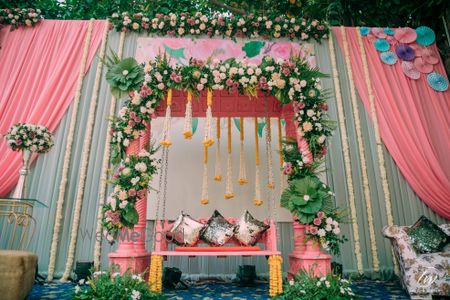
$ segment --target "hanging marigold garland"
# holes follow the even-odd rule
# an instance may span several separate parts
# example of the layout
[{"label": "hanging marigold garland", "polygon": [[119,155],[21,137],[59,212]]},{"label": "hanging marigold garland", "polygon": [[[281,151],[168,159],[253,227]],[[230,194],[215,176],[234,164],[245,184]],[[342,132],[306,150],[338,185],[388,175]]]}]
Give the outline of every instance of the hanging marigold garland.
[{"label": "hanging marigold garland", "polygon": [[187,98],[185,116],[184,127],[183,134],[185,139],[191,139],[193,135],[192,128],[192,91],[188,90],[187,94]]},{"label": "hanging marigold garland", "polygon": [[57,203],[55,221],[51,246],[48,270],[48,275],[47,280],[52,282],[56,260],[56,254],[58,246],[61,226],[61,221],[63,217],[62,213],[66,192],[65,194],[68,178],[68,174],[72,151],[73,141],[75,132],[76,120],[81,96],[81,92],[86,63],[92,34],[93,24],[93,19],[90,19],[85,40],[78,78],[76,92],[74,97],[69,129],[67,135],[67,139],[62,172]]},{"label": "hanging marigold garland", "polygon": [[214,141],[212,137],[212,128],[211,130],[212,124],[212,90],[208,88],[207,95],[207,106],[206,115],[205,134],[204,139],[202,143],[207,147],[213,146],[214,142]]},{"label": "hanging marigold garland", "polygon": [[172,95],[172,89],[169,89],[167,95],[167,104],[166,111],[163,128],[163,136],[161,141],[160,142],[161,145],[165,147],[170,147],[172,144],[170,136],[171,126],[171,115]]},{"label": "hanging marigold garland", "polygon": [[97,105],[103,66],[102,60],[104,60],[108,28],[108,24],[106,24],[103,34],[101,49],[99,55],[99,61],[97,66],[93,90],[90,102],[89,111],[86,128],[85,139],[83,144],[81,161],[75,202],[73,219],[68,252],[67,259],[64,272],[60,282],[66,282],[71,275],[78,237],[78,231],[79,227],[84,193],[89,161],[91,143],[95,122],[95,117]]},{"label": "hanging marigold garland", "polygon": [[232,174],[232,159],[231,155],[232,153],[231,132],[231,117],[228,117],[228,132],[227,139],[228,137],[227,154],[227,172],[226,177],[227,175],[226,182],[226,189],[224,197],[226,199],[230,199],[234,197],[233,189]]},{"label": "hanging marigold garland", "polygon": [[[377,246],[373,221],[373,213],[371,203],[372,203],[371,198],[365,153],[365,149],[362,134],[358,105],[356,96],[356,92],[350,58],[348,41],[347,40],[345,28],[341,25],[341,32],[344,44],[344,56],[349,79],[350,93],[353,110],[358,148],[361,168],[362,181],[368,221],[369,232],[369,236],[371,243],[371,250],[373,262],[373,268],[375,272],[379,272],[379,263],[377,250]],[[352,221],[357,222],[357,219]]]},{"label": "hanging marigold garland", "polygon": [[202,187],[201,204],[205,205],[209,203],[208,194],[208,166],[207,168],[208,160],[208,148],[205,144],[204,147],[204,159],[203,172]]},{"label": "hanging marigold garland", "polygon": [[280,195],[282,194],[285,188],[286,181],[286,177],[282,171],[284,163],[283,157],[282,146],[283,148],[282,139],[282,128],[281,119],[279,116],[277,120],[278,130],[278,143],[279,153],[280,171],[279,169],[280,177]]},{"label": "hanging marigold garland", "polygon": [[151,255],[151,260],[149,272],[149,288],[152,292],[161,293],[162,291],[162,274],[163,256],[157,255],[153,255],[152,257]]},{"label": "hanging marigold garland", "polygon": [[268,179],[267,188],[270,189],[274,189],[275,187],[273,175],[272,151],[272,147],[271,140],[272,140],[271,133],[271,122],[270,117],[267,117],[266,120],[267,140],[267,144],[266,142],[267,148],[267,163],[269,175],[268,173]]},{"label": "hanging marigold garland", "polygon": [[216,136],[217,142],[216,151],[215,170],[214,180],[217,181],[221,181],[222,179],[221,157],[220,144],[221,129],[220,126],[220,119],[221,118],[217,117],[216,124]]},{"label": "hanging marigold garland", "polygon": [[262,205],[263,201],[261,198],[260,179],[260,171],[259,166],[260,168],[259,151],[258,130],[258,121],[257,117],[254,117],[254,126],[255,146],[255,195],[253,201],[254,205],[258,206]]},{"label": "hanging marigold garland", "polygon": [[[386,212],[387,216],[387,222],[389,226],[393,226],[393,221],[392,210],[389,187],[387,179],[387,172],[386,172],[384,155],[381,138],[380,137],[378,119],[376,112],[375,99],[370,81],[369,72],[367,61],[366,53],[363,44],[359,28],[356,28],[359,46],[359,50],[362,58],[362,63],[364,72],[365,80],[368,92],[371,115],[374,126],[375,139],[377,147],[377,153],[379,164],[379,171],[381,176],[382,184],[384,195]],[[397,274],[398,272],[398,267],[396,259],[393,259],[394,267]],[[394,253],[392,250],[392,254],[394,257]]]},{"label": "hanging marigold garland", "polygon": [[240,160],[239,177],[238,182],[240,185],[244,185],[248,183],[246,172],[245,154],[244,151],[244,121],[243,117],[240,117]]},{"label": "hanging marigold garland", "polygon": [[[348,192],[348,198],[351,217],[353,220],[357,220],[355,199],[354,190],[353,179],[350,161],[350,157],[348,139],[347,131],[345,123],[345,117],[343,107],[343,103],[340,85],[339,74],[337,68],[336,58],[333,38],[330,36],[329,43],[329,49],[332,67],[332,73],[336,97],[339,127],[341,135],[343,156],[344,160],[345,173],[347,177],[346,183]],[[354,252],[356,257],[358,273],[362,274],[363,272],[362,254],[361,252],[359,230],[357,222],[352,222],[352,229],[354,244]]]},{"label": "hanging marigold garland", "polygon": [[283,292],[282,281],[282,257],[278,255],[273,255],[268,258],[269,269],[269,294],[272,298],[273,297]]}]

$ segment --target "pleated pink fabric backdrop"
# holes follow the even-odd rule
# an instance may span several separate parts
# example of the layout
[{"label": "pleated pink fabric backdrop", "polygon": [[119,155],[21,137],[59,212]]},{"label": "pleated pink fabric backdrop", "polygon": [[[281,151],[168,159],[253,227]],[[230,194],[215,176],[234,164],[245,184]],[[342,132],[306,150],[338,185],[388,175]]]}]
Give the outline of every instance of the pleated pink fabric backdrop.
[{"label": "pleated pink fabric backdrop", "polygon": [[[405,76],[399,62],[392,66],[383,63],[373,45],[367,38],[362,38],[367,58],[370,76],[370,80],[374,94],[381,138],[398,166],[401,172],[417,195],[434,211],[443,217],[450,219],[450,90],[443,92],[438,92],[429,87],[424,74],[417,80],[412,80]],[[369,98],[363,69],[356,28],[346,27],[346,32],[352,69],[354,74],[355,85],[367,111],[370,115]],[[343,38],[339,27],[333,28],[341,49],[343,49]],[[441,74],[446,74],[442,62],[434,66],[436,71]],[[436,46],[432,45],[434,51],[437,51]]]},{"label": "pleated pink fabric backdrop", "polygon": [[[74,97],[89,21],[66,21],[44,20],[34,28],[21,28],[11,32],[8,26],[0,29],[0,134],[5,134],[10,126],[18,122],[32,123],[47,126],[51,132],[55,130],[66,112]],[[21,164],[21,154],[10,150],[5,139],[0,139],[0,196],[5,196],[13,189],[18,180],[18,174]],[[99,46],[106,21],[94,21],[86,67],[87,71]]]}]

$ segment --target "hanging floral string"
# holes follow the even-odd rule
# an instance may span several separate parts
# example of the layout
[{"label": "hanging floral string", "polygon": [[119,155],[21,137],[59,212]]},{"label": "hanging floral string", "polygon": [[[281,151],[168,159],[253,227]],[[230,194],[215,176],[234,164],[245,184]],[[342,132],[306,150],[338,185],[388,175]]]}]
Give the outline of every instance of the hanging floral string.
[{"label": "hanging floral string", "polygon": [[238,182],[240,185],[244,185],[248,183],[246,172],[245,154],[244,151],[244,121],[243,117],[240,117],[240,160],[239,177]]},{"label": "hanging floral string", "polygon": [[90,102],[85,138],[83,145],[80,169],[78,180],[78,188],[77,188],[72,226],[70,237],[70,241],[65,269],[60,282],[66,282],[70,276],[72,271],[77,240],[78,240],[78,232],[80,221],[83,198],[85,190],[85,186],[88,169],[90,149],[95,122],[95,117],[98,100],[102,70],[103,65],[102,61],[105,55],[106,41],[107,39],[108,27],[106,24],[103,34],[101,49],[99,55],[99,62],[97,66],[93,90]]},{"label": "hanging floral string", "polygon": [[152,292],[161,293],[162,291],[162,273],[163,257],[159,255],[151,255],[151,260],[149,274],[149,288]]},{"label": "hanging floral string", "polygon": [[[367,61],[366,53],[363,44],[359,28],[356,28],[359,46],[359,50],[362,58],[362,62],[364,73],[366,86],[368,91],[371,116],[374,126],[375,139],[377,147],[377,152],[379,164],[379,170],[381,177],[384,196],[385,201],[385,205],[387,217],[387,222],[389,226],[393,226],[393,220],[390,193],[387,178],[387,171],[386,173],[384,154],[381,140],[379,130],[378,118],[376,112],[375,101],[371,83],[370,82],[369,71]],[[394,265],[396,272],[398,269],[397,263],[396,259],[393,259]],[[375,247],[376,250],[376,243],[374,243]],[[374,264],[375,266],[375,259]]]},{"label": "hanging floral string", "polygon": [[216,124],[216,137],[217,141],[216,154],[215,167],[215,171],[214,180],[217,181],[221,181],[222,177],[221,161],[220,142],[221,131],[220,126],[220,119],[221,118],[217,117]]},{"label": "hanging floral string", "polygon": [[64,159],[62,172],[56,209],[55,223],[53,232],[48,269],[48,275],[47,280],[52,281],[53,279],[56,259],[56,254],[58,246],[61,227],[61,221],[63,217],[62,212],[66,193],[65,193],[67,185],[69,168],[71,157],[74,136],[77,116],[81,96],[81,92],[87,57],[92,34],[93,22],[92,18],[89,23],[85,40],[82,58],[81,60],[76,91],[74,98],[69,128],[67,135],[66,147],[64,153]]},{"label": "hanging floral string", "polygon": [[184,127],[183,134],[185,139],[191,139],[193,135],[192,128],[192,91],[190,90],[188,90],[186,106],[185,117]]},{"label": "hanging floral string", "polygon": [[273,174],[272,152],[272,146],[271,139],[272,141],[271,132],[271,122],[270,117],[267,117],[266,120],[267,140],[267,162],[269,175],[268,173],[268,179],[267,188],[271,189],[275,189]]},{"label": "hanging floral string", "polygon": [[258,121],[257,117],[254,117],[254,126],[255,146],[255,192],[253,201],[254,205],[258,206],[262,205],[263,201],[261,198],[260,179],[260,172],[259,165],[260,167],[259,152],[258,129]]},{"label": "hanging floral string", "polygon": [[[349,79],[350,93],[353,111],[353,115],[355,123],[356,134],[359,154],[363,187],[364,195],[366,206],[369,230],[369,236],[370,238],[374,271],[378,273],[379,267],[377,249],[373,219],[373,215],[371,203],[371,199],[367,169],[367,165],[365,157],[365,149],[362,136],[362,131],[360,121],[359,112],[354,81],[349,52],[349,47],[346,35],[345,28],[341,25],[341,32],[344,43],[344,56]],[[354,222],[358,222],[355,218]]]},{"label": "hanging floral string", "polygon": [[226,177],[227,175],[226,182],[226,189],[224,197],[226,199],[230,199],[234,197],[233,189],[232,174],[232,159],[231,155],[232,151],[231,134],[231,117],[228,117],[228,133],[227,158],[227,172]]},{"label": "hanging floral string", "polygon": [[282,194],[285,188],[286,181],[286,177],[282,171],[284,163],[283,156],[282,147],[283,149],[282,138],[282,128],[281,119],[280,116],[277,120],[278,130],[278,143],[279,151],[280,171],[279,169],[280,177],[280,195]]},{"label": "hanging floral string", "polygon": [[206,118],[205,131],[205,135],[204,139],[202,143],[207,147],[213,146],[214,142],[214,141],[212,137],[212,90],[208,88],[207,95],[207,103]]},{"label": "hanging floral string", "polygon": [[[110,159],[110,149],[109,145],[111,141],[111,134],[107,134],[105,144],[101,175],[99,191],[99,200],[97,216],[96,235],[94,250],[94,268],[97,272],[100,268],[101,260],[101,252],[102,230],[102,222],[103,214],[102,212],[106,197],[107,171],[109,167]],[[119,43],[117,56],[121,58],[123,53],[123,49],[125,38],[125,32],[121,32],[119,39]],[[114,115],[116,108],[116,102],[117,100],[115,96],[111,96],[109,116]],[[108,133],[111,128],[111,122],[108,122]]]},{"label": "hanging floral string", "polygon": [[203,171],[202,190],[201,200],[201,204],[205,205],[209,203],[208,194],[208,170],[207,166],[208,160],[208,148],[205,144],[204,149],[204,154]]},{"label": "hanging floral string", "polygon": [[163,130],[163,139],[159,143],[165,147],[170,147],[172,144],[170,137],[171,125],[171,115],[172,95],[172,89],[169,89],[167,95],[167,102],[166,113],[164,121]]},{"label": "hanging floral string", "polygon": [[269,294],[272,298],[273,297],[283,292],[282,283],[282,257],[278,255],[273,255],[268,258],[269,269]]}]

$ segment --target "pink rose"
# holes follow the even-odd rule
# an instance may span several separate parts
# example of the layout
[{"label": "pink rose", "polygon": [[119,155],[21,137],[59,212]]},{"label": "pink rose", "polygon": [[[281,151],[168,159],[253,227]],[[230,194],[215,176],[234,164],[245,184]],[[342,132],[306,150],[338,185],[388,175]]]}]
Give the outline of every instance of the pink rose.
[{"label": "pink rose", "polygon": [[322,219],[326,217],[325,213],[323,211],[319,211],[317,214],[317,217],[321,219]]},{"label": "pink rose", "polygon": [[288,163],[285,163],[284,166],[283,174],[288,175],[290,175],[292,172],[292,165],[289,161]]},{"label": "pink rose", "polygon": [[128,191],[128,195],[131,197],[137,196],[136,195],[137,193],[135,189],[131,189]]},{"label": "pink rose", "polygon": [[226,80],[226,85],[230,87],[233,85],[233,80],[229,79]]},{"label": "pink rose", "polygon": [[147,191],[144,189],[140,189],[142,190],[137,191],[137,197],[141,199],[146,197]]},{"label": "pink rose", "polygon": [[321,219],[319,218],[315,218],[313,221],[313,223],[314,225],[319,226],[321,223]]},{"label": "pink rose", "polygon": [[316,235],[318,231],[318,228],[314,226],[310,226],[309,230],[311,234]]}]

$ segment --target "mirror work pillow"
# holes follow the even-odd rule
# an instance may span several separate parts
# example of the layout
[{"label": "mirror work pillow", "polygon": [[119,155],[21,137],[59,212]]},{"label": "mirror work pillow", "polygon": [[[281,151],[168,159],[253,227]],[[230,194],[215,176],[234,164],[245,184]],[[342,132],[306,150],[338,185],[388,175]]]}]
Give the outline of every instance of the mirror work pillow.
[{"label": "mirror work pillow", "polygon": [[430,253],[439,252],[443,251],[444,247],[450,242],[450,238],[440,227],[424,216],[421,216],[418,221],[407,230],[407,233],[411,241],[411,244],[418,253]]}]

